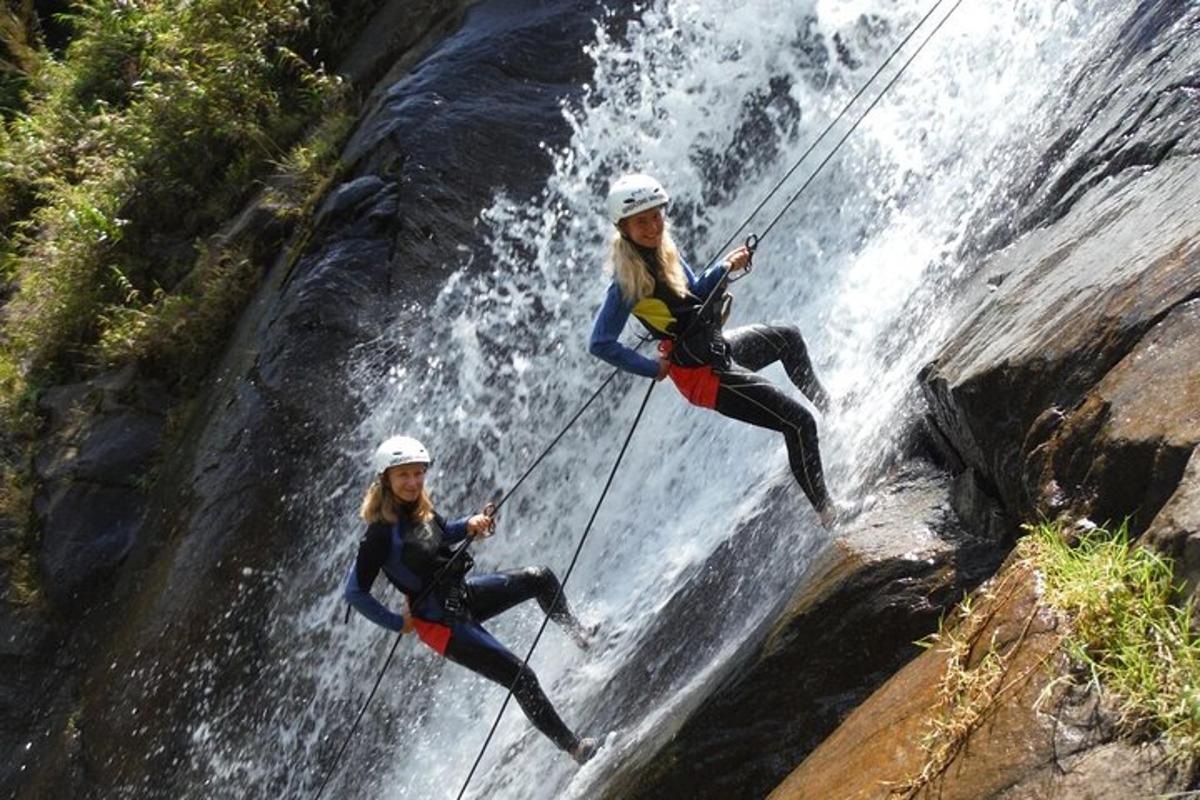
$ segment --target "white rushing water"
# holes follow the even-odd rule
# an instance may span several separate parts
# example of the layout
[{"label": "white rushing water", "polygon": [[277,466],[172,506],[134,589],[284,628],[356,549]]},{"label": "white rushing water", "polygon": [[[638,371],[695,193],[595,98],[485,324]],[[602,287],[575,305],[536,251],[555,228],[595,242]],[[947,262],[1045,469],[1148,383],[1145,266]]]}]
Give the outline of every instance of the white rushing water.
[{"label": "white rushing water", "polygon": [[[499,196],[483,216],[489,263],[463,263],[420,325],[407,325],[413,358],[371,389],[373,412],[356,435],[363,465],[375,441],[398,431],[422,437],[436,455],[430,486],[444,514],[478,510],[497,487],[508,487],[610,369],[586,353],[587,336],[608,280],[600,271],[610,230],[603,213],[602,195],[612,175],[635,168],[660,177],[674,198],[670,219],[684,255],[699,269],[927,9],[928,0],[749,0],[736,5],[696,0],[654,3],[617,39],[600,29],[590,51],[598,67],[582,105],[564,110],[574,132],[540,197]],[[1082,0],[967,0],[761,245],[750,278],[736,284],[732,324],[785,319],[801,326],[822,379],[841,405],[820,424],[827,472],[835,495],[862,495],[896,448],[917,372],[949,328],[948,292],[967,265],[955,259],[981,209],[1015,162],[1043,149],[1052,132],[1055,93],[1123,5]],[[720,637],[633,710],[596,760],[581,771],[536,733],[512,704],[468,796],[495,798],[595,797],[611,768],[662,737],[758,621],[772,610],[823,538],[802,495],[791,483],[781,438],[687,405],[668,383],[658,387],[567,590],[578,611],[604,624],[604,638],[595,652],[582,654],[551,626],[531,663],[565,720],[586,734],[599,697],[621,696],[610,683],[628,661],[688,657],[686,636],[672,653],[646,634],[668,601],[777,484],[788,485],[784,552],[778,580],[757,580],[749,563],[741,601],[750,616],[726,620]],[[298,767],[282,780],[270,760],[315,758],[319,737],[341,735],[392,640],[360,617],[341,627],[340,578],[328,564],[350,564],[360,530],[353,515],[367,476],[337,470],[316,493],[328,511],[310,571],[317,592],[280,618],[276,635],[287,672],[302,676],[289,713],[267,714],[250,752],[223,743],[218,720],[203,720],[195,729],[199,768],[218,784],[294,793],[313,779]],[[503,697],[502,691],[412,641],[405,642],[333,785],[366,786],[367,797],[454,798]],[[478,571],[542,562],[563,571],[646,386],[643,381],[621,380],[505,507],[498,536],[477,548]],[[488,626],[522,656],[539,622],[533,603]],[[865,105],[860,105],[788,184],[781,197],[790,196]],[[750,229],[761,229],[780,207],[777,200]],[[788,387],[777,365],[766,374]]]}]

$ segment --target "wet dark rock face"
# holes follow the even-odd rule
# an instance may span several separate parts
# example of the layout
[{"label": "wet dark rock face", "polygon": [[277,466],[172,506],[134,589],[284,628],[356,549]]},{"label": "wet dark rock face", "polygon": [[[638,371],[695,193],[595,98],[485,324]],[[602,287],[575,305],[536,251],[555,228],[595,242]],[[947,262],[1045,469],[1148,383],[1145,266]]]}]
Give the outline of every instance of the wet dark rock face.
[{"label": "wet dark rock face", "polygon": [[987,265],[985,272],[1004,280],[976,294],[978,307],[921,376],[936,426],[966,464],[979,474],[1013,515],[1023,519],[1071,514],[1117,525],[1127,517],[1135,534],[1145,530],[1174,492],[1200,435],[1200,366],[1197,315],[1200,286],[1200,227],[1193,212],[1200,203],[1200,157],[1196,137],[1200,106],[1194,102],[1200,62],[1193,37],[1177,35],[1200,24],[1196,9],[1165,2],[1145,2],[1130,18],[1108,55],[1082,70],[1062,108],[1064,134],[1020,197],[1031,206],[1022,225],[1031,232]]},{"label": "wet dark rock face", "polygon": [[1014,515],[1025,518],[1070,514],[1088,516],[1098,523],[1118,523],[1128,516],[1135,533],[1143,532],[1171,495],[1200,436],[1195,410],[1200,401],[1196,298],[1200,289],[1200,227],[1183,225],[1148,237],[1145,232],[1173,209],[1197,204],[1198,161],[1189,158],[1165,164],[1138,183],[1108,185],[1052,228],[1034,232],[1001,258],[1011,275],[921,376],[937,424],[967,464],[984,476]]},{"label": "wet dark rock face", "polygon": [[926,463],[914,460],[899,470],[879,492],[879,502],[854,521],[839,525],[826,549],[813,558],[813,565],[775,623],[730,663],[723,682],[691,713],[651,762],[620,776],[607,791],[606,798],[688,798],[692,800],[764,797],[801,760],[837,728],[840,720],[921,649],[912,643],[937,628],[937,620],[971,588],[994,571],[1007,552],[1010,536],[989,540],[965,530],[951,506],[952,483],[942,471]]},{"label": "wet dark rock face", "polygon": [[1196,27],[1195,9],[1174,0],[1141,0],[1113,38],[1110,50],[1077,72],[1066,88],[1059,106],[1046,112],[1055,122],[1055,139],[1036,160],[1006,169],[1008,186],[997,193],[992,206],[981,214],[976,250],[986,253],[1007,245],[1025,233],[1061,219],[1092,189],[1111,179],[1132,176],[1150,170],[1167,159],[1200,155],[1200,132],[1195,125],[1197,88],[1200,84],[1200,69],[1196,62],[1194,36],[1179,33]]},{"label": "wet dark rock face", "polygon": [[1170,499],[1156,517],[1144,535],[1144,541],[1173,559],[1176,565],[1176,577],[1185,582],[1184,594],[1189,595],[1200,608],[1200,456],[1193,450],[1178,486]]},{"label": "wet dark rock face", "polygon": [[[475,219],[501,183],[511,193],[536,192],[549,165],[547,151],[569,133],[559,111],[591,74],[582,46],[594,33],[597,3],[446,2],[385,3],[346,68],[359,81],[393,71],[378,89],[344,155],[349,167],[319,209],[296,260],[279,241],[275,263],[243,319],[177,450],[163,457],[153,486],[139,478],[159,455],[169,401],[136,379],[117,386],[65,387],[43,400],[57,432],[39,454],[39,509],[48,531],[41,564],[56,605],[50,613],[86,620],[51,623],[45,613],[12,612],[0,624],[3,662],[20,665],[1,680],[3,755],[0,789],[24,797],[107,797],[124,788],[146,797],[196,790],[189,754],[194,710],[227,701],[231,710],[276,662],[261,636],[271,598],[287,584],[270,577],[297,551],[306,519],[279,487],[299,486],[327,461],[317,443],[337,442],[363,411],[349,386],[351,368],[377,369],[408,357],[401,346],[383,337],[404,306],[429,302],[447,273],[465,259],[460,244],[479,241]],[[84,406],[105,411],[74,429],[70,414]],[[382,26],[403,19],[403,29]]]}]

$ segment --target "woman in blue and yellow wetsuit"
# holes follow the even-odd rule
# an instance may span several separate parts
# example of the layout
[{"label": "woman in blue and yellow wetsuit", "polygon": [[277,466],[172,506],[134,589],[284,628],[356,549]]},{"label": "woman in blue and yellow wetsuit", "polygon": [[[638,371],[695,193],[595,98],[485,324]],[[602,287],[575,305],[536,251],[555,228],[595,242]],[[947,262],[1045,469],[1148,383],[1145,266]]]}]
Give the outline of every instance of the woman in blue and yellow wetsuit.
[{"label": "woman in blue and yellow wetsuit", "polygon": [[[615,277],[596,318],[589,347],[591,353],[624,370],[660,381],[668,376],[690,403],[713,409],[726,416],[783,433],[792,474],[825,524],[831,524],[834,511],[824,480],[815,421],[807,408],[755,372],[779,360],[793,383],[824,413],[829,398],[816,377],[801,332],[795,326],[755,324],[722,332],[723,282],[724,273],[747,268],[750,252],[739,247],[697,278],[681,256],[667,229],[663,213],[669,199],[661,184],[651,176],[635,174],[621,177],[611,187],[608,198],[608,214],[615,227],[609,265]],[[631,313],[659,343],[659,359],[648,358],[617,341]]]},{"label": "woman in blue and yellow wetsuit", "polygon": [[[596,628],[582,625],[570,610],[554,572],[543,566],[477,576],[466,576],[473,563],[468,552],[454,558],[455,545],[468,537],[487,537],[495,530],[492,517],[482,514],[447,521],[435,512],[424,481],[431,460],[425,447],[412,437],[398,436],[384,441],[374,454],[374,477],[359,512],[368,525],[343,591],[350,605],[377,624],[392,631],[413,633],[436,652],[513,691],[513,695],[533,724],[559,747],[582,765],[596,752],[598,740],[579,737],[565,725],[542,690],[536,676],[481,625],[485,621],[534,597],[544,612],[565,629],[578,646],[586,648]],[[406,596],[407,608],[400,613],[389,610],[370,593],[379,571]]]}]

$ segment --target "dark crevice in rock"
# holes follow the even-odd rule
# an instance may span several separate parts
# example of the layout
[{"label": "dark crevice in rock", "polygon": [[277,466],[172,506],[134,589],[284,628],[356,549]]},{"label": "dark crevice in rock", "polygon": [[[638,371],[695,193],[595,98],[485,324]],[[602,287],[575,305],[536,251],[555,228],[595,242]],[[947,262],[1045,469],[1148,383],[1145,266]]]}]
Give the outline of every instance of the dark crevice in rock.
[{"label": "dark crevice in rock", "polygon": [[1034,227],[1033,220],[1039,226],[1050,225],[1062,219],[1089,190],[1106,180],[1116,177],[1128,171],[1148,169],[1158,166],[1168,157],[1182,138],[1182,134],[1163,142],[1141,142],[1128,147],[1123,146],[1081,161],[1070,168],[1052,184],[1049,194],[1054,199],[1046,202],[1042,211],[1026,217],[1031,223],[1026,230]]}]

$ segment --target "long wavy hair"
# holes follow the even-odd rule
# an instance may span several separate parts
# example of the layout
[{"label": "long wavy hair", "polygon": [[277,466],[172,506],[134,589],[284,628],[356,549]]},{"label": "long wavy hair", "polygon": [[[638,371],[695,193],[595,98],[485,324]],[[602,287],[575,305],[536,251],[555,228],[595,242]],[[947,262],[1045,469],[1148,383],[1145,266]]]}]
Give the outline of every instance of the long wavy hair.
[{"label": "long wavy hair", "polygon": [[380,522],[394,524],[402,518],[414,524],[427,522],[434,517],[434,507],[427,489],[423,487],[419,497],[414,502],[406,503],[396,496],[386,484],[384,475],[371,482],[366,492],[359,512],[362,519],[369,524]]},{"label": "long wavy hair", "polygon": [[[651,266],[646,261],[633,243],[618,230],[614,234],[611,244],[610,257],[606,267],[614,276],[624,298],[628,303],[635,303],[653,293],[655,281]],[[664,227],[662,239],[656,253],[661,271],[660,278],[673,293],[682,298],[687,297],[689,292],[678,250],[668,230]]]}]

